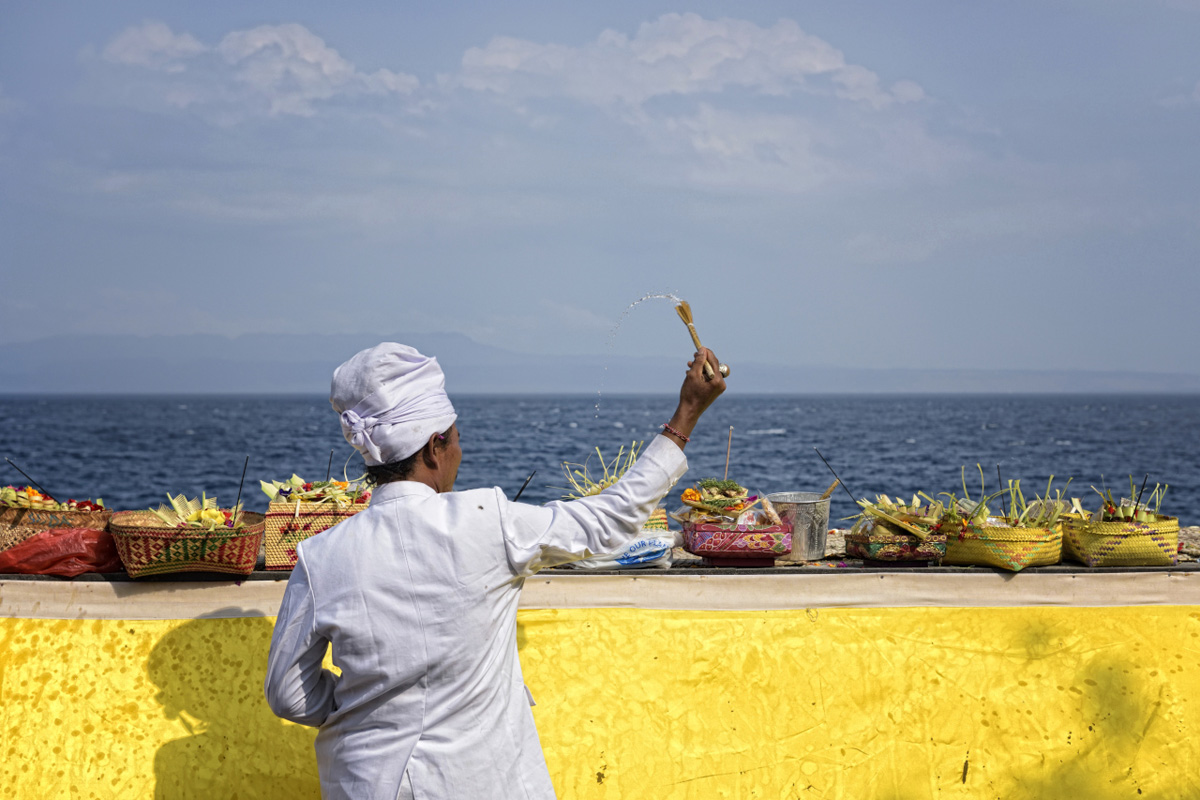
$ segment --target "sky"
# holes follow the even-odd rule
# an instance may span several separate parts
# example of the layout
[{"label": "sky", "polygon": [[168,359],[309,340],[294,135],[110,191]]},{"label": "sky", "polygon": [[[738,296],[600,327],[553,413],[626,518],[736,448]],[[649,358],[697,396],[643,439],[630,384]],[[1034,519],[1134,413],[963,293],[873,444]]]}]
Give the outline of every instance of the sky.
[{"label": "sky", "polygon": [[1200,269],[1200,0],[1009,0],[1005,2],[637,2],[575,3],[48,2],[0,6],[0,347],[53,335],[454,332],[520,353],[691,356],[691,342],[667,301],[637,298],[667,292],[690,300],[700,337],[724,360],[859,367],[1131,370],[1200,374],[1195,336]]}]

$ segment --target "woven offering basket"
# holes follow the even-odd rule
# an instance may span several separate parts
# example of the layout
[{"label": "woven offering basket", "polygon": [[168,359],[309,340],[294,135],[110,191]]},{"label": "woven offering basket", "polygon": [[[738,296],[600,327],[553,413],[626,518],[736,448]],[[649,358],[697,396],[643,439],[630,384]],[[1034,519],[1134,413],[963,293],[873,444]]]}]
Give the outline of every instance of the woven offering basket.
[{"label": "woven offering basket", "polygon": [[939,533],[931,533],[923,540],[916,536],[872,519],[867,525],[857,526],[844,536],[847,557],[870,561],[883,561],[900,563],[911,562],[940,562],[946,555],[947,544],[946,535]]},{"label": "woven offering basket", "polygon": [[995,567],[1012,571],[1019,571],[1027,567],[1057,564],[1061,560],[1063,536],[1058,525],[1053,528],[1022,528],[969,525],[958,533],[952,532],[947,536],[946,553],[942,563],[946,565]]},{"label": "woven offering basket", "polygon": [[669,525],[667,511],[663,508],[656,508],[650,515],[646,523],[642,526],[641,530],[645,532],[668,531]]},{"label": "woven offering basket", "polygon": [[277,502],[269,503],[265,519],[265,535],[266,569],[271,570],[289,570],[295,568],[297,561],[296,547],[299,543],[328,529],[366,508],[368,504],[355,504],[339,507],[330,503],[308,502]]},{"label": "woven offering basket", "polygon": [[1064,552],[1070,558],[1091,567],[1144,566],[1175,566],[1178,559],[1179,526],[1177,518],[1160,516],[1154,523],[1140,523],[1132,521],[1108,522],[1095,522],[1072,517],[1066,519],[1063,526]]},{"label": "woven offering basket", "polygon": [[34,526],[17,525],[11,526],[0,526],[0,552],[13,547],[42,532],[44,529]]},{"label": "woven offering basket", "polygon": [[0,528],[16,526],[33,527],[39,530],[45,530],[53,528],[84,528],[105,530],[113,512],[108,510],[92,511],[62,510],[52,510],[14,507],[0,507]]},{"label": "woven offering basket", "polygon": [[177,528],[167,527],[152,511],[130,511],[113,513],[109,528],[115,539],[119,556],[129,574],[133,577],[195,571],[247,575],[253,571],[263,539],[265,523],[264,515],[245,511],[239,516],[243,524],[235,529],[219,527],[211,531],[194,527]]}]

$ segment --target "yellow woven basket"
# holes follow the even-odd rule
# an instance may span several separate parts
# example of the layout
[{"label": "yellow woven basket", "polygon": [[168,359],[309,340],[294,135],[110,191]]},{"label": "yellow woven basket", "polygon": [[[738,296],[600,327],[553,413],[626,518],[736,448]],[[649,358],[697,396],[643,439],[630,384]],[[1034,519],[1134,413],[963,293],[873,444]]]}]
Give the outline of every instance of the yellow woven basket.
[{"label": "yellow woven basket", "polygon": [[1140,523],[1130,521],[1112,522],[1100,522],[1086,521],[1073,516],[1064,521],[1064,546],[1068,557],[1091,567],[1140,566],[1175,566],[1178,560],[1179,525],[1177,518],[1159,516],[1156,522]]},{"label": "yellow woven basket", "polygon": [[265,548],[266,569],[271,570],[289,570],[294,568],[297,561],[296,548],[299,542],[318,534],[349,518],[367,507],[366,503],[340,507],[330,503],[310,502],[270,502],[266,513]]},{"label": "yellow woven basket", "polygon": [[1056,525],[1055,529],[1039,528],[1018,528],[969,525],[959,533],[950,532],[947,536],[947,548],[943,564],[950,565],[995,567],[1012,571],[1019,571],[1027,567],[1057,564],[1062,559],[1063,535]]},{"label": "yellow woven basket", "polygon": [[642,527],[642,531],[665,531],[669,530],[668,518],[666,510],[662,508],[657,508],[651,514],[647,521]]}]

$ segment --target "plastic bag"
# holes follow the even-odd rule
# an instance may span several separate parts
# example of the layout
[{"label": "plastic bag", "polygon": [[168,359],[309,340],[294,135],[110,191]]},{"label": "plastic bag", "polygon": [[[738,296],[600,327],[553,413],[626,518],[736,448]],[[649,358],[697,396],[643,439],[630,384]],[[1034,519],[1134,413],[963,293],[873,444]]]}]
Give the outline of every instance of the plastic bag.
[{"label": "plastic bag", "polygon": [[0,573],[38,574],[71,577],[93,572],[122,572],[124,568],[118,556],[115,541],[109,532],[95,529],[70,528],[41,531],[28,539],[0,552]]},{"label": "plastic bag", "polygon": [[679,545],[678,534],[668,531],[656,531],[644,535],[627,543],[619,549],[613,552],[570,563],[573,568],[588,570],[611,570],[657,568],[667,569],[672,565],[672,548]]}]

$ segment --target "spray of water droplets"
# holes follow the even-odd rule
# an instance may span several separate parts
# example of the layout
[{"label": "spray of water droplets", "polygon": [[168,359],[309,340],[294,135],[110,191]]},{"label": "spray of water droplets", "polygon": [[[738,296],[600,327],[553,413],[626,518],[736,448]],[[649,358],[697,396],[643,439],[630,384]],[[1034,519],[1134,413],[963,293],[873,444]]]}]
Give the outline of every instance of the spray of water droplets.
[{"label": "spray of water droplets", "polygon": [[636,307],[649,300],[668,300],[677,305],[684,300],[669,290],[664,292],[647,294],[630,303],[620,316],[610,332],[606,343],[608,354],[603,368],[600,387],[597,392],[594,418],[598,419],[600,411],[600,405],[605,377],[608,370],[608,360],[611,356],[616,337],[623,323]]}]

